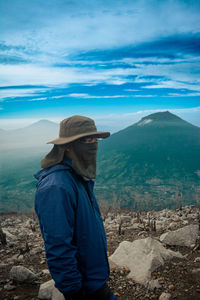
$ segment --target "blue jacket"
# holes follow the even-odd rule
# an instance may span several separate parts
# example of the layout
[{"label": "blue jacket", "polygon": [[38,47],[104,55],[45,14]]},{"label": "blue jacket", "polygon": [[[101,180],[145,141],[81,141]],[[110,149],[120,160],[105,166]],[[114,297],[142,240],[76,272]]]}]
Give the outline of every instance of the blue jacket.
[{"label": "blue jacket", "polygon": [[105,232],[98,205],[93,192],[93,187],[94,183],[92,180],[86,181],[74,171],[71,165],[71,161],[67,158],[64,165],[58,165],[39,171],[35,176],[38,180],[35,201],[35,209],[39,219],[40,226],[44,241],[47,261],[51,275],[55,282],[55,286],[63,293],[72,293],[77,291],[83,286],[88,293],[94,292],[103,286],[109,277],[109,270]]}]

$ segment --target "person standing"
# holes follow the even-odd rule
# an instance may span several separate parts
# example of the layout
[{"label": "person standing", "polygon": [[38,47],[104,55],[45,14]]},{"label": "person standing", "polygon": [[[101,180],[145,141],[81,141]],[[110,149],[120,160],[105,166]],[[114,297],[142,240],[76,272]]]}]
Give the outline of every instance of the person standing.
[{"label": "person standing", "polygon": [[44,241],[47,261],[50,272],[56,286],[64,296],[66,300],[113,300],[117,299],[110,289],[107,284],[109,277],[109,266],[107,252],[106,236],[98,205],[93,191],[94,181],[96,174],[96,157],[98,145],[98,138],[107,138],[111,134],[108,132],[98,132],[93,120],[87,117],[81,116],[72,116],[60,122],[60,129],[59,138],[49,142],[54,145],[51,151],[42,159],[41,164],[42,170],[38,172],[35,176],[38,181],[35,199],[35,209],[39,220],[41,231]]}]

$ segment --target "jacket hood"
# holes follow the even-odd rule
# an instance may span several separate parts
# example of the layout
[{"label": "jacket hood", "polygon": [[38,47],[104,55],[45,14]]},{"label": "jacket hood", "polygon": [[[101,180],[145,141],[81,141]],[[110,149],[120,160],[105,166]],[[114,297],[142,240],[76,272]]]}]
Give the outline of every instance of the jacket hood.
[{"label": "jacket hood", "polygon": [[66,159],[62,162],[66,163],[64,165],[60,164],[50,167],[46,169],[43,169],[38,172],[35,174],[34,175],[34,176],[38,181],[39,182],[44,178],[50,174],[55,172],[64,170],[73,169],[72,166],[71,161],[68,159]]}]

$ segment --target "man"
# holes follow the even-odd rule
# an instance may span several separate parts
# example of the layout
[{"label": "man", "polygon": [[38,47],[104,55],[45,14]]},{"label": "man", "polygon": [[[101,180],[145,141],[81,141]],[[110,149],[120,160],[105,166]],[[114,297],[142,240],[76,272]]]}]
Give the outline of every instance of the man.
[{"label": "man", "polygon": [[51,275],[55,282],[55,286],[64,294],[65,299],[72,300],[112,300],[116,299],[109,288],[106,283],[109,278],[109,267],[107,255],[107,249],[105,233],[99,209],[93,191],[93,180],[96,176],[96,164],[97,142],[97,138],[105,138],[109,136],[110,132],[98,132],[93,120],[89,118],[81,116],[74,116],[64,119],[60,124],[60,129],[59,138],[48,143],[54,144],[53,149],[42,161],[40,166],[44,169],[39,172],[35,176],[38,180],[35,202],[35,208],[40,222],[40,226],[44,241],[47,261]]}]

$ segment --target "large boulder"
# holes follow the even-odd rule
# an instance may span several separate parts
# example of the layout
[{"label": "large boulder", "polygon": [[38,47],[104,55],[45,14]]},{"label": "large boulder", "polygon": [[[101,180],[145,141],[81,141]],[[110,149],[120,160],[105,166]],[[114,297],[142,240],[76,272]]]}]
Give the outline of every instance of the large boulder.
[{"label": "large boulder", "polygon": [[190,225],[186,226],[177,230],[165,233],[160,236],[160,241],[168,245],[186,246],[189,247],[193,244],[195,244],[196,241],[198,237],[199,231],[199,226],[197,225]]},{"label": "large boulder", "polygon": [[22,266],[13,266],[10,272],[10,276],[14,281],[21,282],[31,282],[37,279],[37,275],[33,273],[33,272],[26,268]]},{"label": "large boulder", "polygon": [[171,259],[175,257],[178,258],[183,258],[183,256],[178,252],[171,251],[164,248],[162,244],[158,241],[149,237],[144,239],[139,239],[132,242],[125,241],[121,242],[119,246],[115,251],[110,257],[110,260],[114,262],[117,265],[121,267],[125,265],[128,266],[131,272],[129,273],[128,277],[133,278],[137,282],[146,285],[151,278],[151,273],[160,266],[164,264],[164,262]]},{"label": "large boulder", "polygon": [[40,285],[40,287],[38,297],[40,299],[45,299],[60,300],[64,300],[64,297],[62,293],[55,287],[55,283],[53,279],[52,279]]}]

